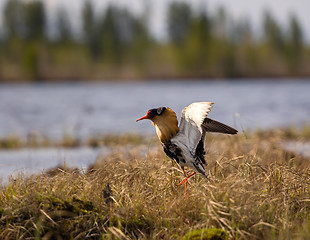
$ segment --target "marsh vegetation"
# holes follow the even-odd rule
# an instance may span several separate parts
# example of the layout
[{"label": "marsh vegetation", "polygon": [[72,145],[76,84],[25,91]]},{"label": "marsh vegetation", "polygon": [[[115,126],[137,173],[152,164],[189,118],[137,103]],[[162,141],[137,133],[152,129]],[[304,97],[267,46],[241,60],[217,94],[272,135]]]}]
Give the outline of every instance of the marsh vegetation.
[{"label": "marsh vegetation", "polygon": [[197,176],[190,179],[186,198],[183,187],[178,187],[177,183],[182,180],[182,173],[175,163],[168,159],[160,148],[156,151],[150,151],[142,156],[138,150],[127,153],[117,150],[112,154],[90,166],[87,172],[82,172],[77,169],[58,168],[48,172],[28,177],[17,177],[1,188],[0,201],[0,239],[129,239],[282,239],[308,239],[310,235],[310,178],[309,159],[279,148],[278,142],[282,137],[279,131],[271,134],[257,134],[233,136],[208,135],[207,160],[208,180]]}]

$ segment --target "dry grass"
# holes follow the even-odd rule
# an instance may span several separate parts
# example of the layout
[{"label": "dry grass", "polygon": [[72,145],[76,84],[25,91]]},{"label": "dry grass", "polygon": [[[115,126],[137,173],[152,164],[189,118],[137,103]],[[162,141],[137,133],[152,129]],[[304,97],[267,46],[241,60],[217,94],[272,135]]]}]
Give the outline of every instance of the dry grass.
[{"label": "dry grass", "polygon": [[75,148],[85,146],[93,147],[112,146],[127,144],[140,145],[144,143],[146,139],[140,135],[134,134],[127,134],[119,135],[115,134],[103,135],[95,135],[88,138],[82,140],[73,135],[68,134],[64,133],[62,139],[57,140],[50,139],[35,131],[31,133],[26,139],[20,136],[14,135],[9,135],[5,137],[0,138],[0,149],[8,149],[33,148],[61,147],[68,148]]},{"label": "dry grass", "polygon": [[182,173],[173,162],[166,158],[162,150],[142,156],[138,150],[130,153],[117,152],[100,162],[85,174],[75,171],[59,170],[57,174],[43,174],[26,179],[21,177],[1,189],[0,196],[0,239],[179,239],[310,239],[310,160],[278,148],[276,137],[270,137],[264,140],[254,136],[248,139],[241,135],[225,137],[215,136],[210,141],[207,157],[209,180],[197,176],[190,179],[187,197],[183,196],[184,188],[176,185],[182,178]]}]

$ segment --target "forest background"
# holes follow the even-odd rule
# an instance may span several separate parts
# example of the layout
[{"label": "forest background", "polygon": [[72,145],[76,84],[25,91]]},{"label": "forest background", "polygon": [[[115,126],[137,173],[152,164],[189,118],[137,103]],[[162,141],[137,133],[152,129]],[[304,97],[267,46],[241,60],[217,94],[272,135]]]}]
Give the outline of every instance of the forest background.
[{"label": "forest background", "polygon": [[57,13],[57,17],[53,24],[52,28],[56,30],[53,35],[48,34],[47,25],[46,7],[43,1],[28,1],[10,0],[4,5],[2,15],[2,25],[0,31],[0,82],[27,82],[92,80],[101,81],[107,80],[150,79],[186,79],[199,78],[208,79],[231,78],[298,77],[310,77],[310,45],[305,39],[303,30],[296,16],[292,14],[288,20],[288,24],[284,26],[278,23],[270,12],[265,11],[262,18],[261,26],[262,32],[257,34],[247,19],[239,20],[234,20],[223,7],[212,13],[203,8],[197,10],[187,3],[173,1],[169,4],[165,19],[167,39],[157,39],[148,27],[150,9],[146,8],[142,14],[135,14],[121,6],[112,4],[98,12],[89,0],[82,6],[80,33],[74,32],[69,20],[69,12],[60,8]]}]

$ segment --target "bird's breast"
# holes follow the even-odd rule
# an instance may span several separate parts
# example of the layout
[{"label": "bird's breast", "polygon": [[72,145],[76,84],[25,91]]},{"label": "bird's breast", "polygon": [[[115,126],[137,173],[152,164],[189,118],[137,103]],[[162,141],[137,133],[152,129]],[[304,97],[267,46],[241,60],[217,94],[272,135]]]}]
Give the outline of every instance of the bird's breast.
[{"label": "bird's breast", "polygon": [[170,113],[168,112],[167,114],[166,111],[163,115],[153,118],[152,121],[155,127],[158,137],[162,143],[166,143],[167,142],[176,135],[179,131],[178,122],[176,116],[174,112]]},{"label": "bird's breast", "polygon": [[162,124],[163,125],[154,124],[155,126],[156,132],[158,136],[158,137],[162,143],[166,143],[167,142],[171,139],[177,134],[179,130],[177,126],[176,127],[172,125]]}]

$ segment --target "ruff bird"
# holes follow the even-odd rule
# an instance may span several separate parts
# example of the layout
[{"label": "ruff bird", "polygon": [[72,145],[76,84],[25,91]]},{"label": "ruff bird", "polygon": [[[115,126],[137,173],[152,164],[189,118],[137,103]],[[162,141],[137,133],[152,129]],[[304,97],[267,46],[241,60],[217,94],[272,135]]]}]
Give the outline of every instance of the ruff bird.
[{"label": "ruff bird", "polygon": [[[204,145],[206,132],[215,132],[229,134],[235,134],[239,131],[235,129],[217,121],[216,121],[206,117],[212,108],[213,102],[197,102],[189,105],[182,110],[180,123],[179,127],[176,113],[168,107],[161,107],[148,110],[147,114],[135,121],[138,121],[145,119],[151,120],[156,130],[158,137],[161,142],[164,151],[168,157],[176,161],[183,171],[185,177],[178,185],[185,184],[185,196],[186,194],[187,184],[188,178],[192,176],[197,172],[207,178],[207,174],[203,165],[206,164]],[[189,175],[187,175],[184,169],[185,165],[195,171]]]}]

